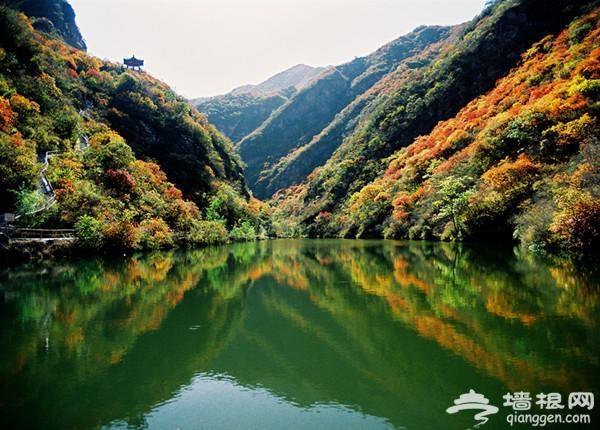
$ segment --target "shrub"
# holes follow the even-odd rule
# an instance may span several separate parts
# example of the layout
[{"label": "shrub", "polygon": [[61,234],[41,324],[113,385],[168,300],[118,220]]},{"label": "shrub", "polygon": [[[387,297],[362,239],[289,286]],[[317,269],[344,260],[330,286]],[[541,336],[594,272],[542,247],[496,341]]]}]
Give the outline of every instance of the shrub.
[{"label": "shrub", "polygon": [[139,232],[131,222],[127,220],[121,220],[119,221],[113,221],[108,224],[104,230],[105,243],[109,246],[120,249],[133,249],[138,247],[139,241]]},{"label": "shrub", "polygon": [[251,222],[247,221],[243,221],[240,225],[234,227],[230,232],[229,237],[234,241],[250,241],[256,239],[256,231],[254,227]]},{"label": "shrub", "polygon": [[107,179],[108,184],[121,193],[126,193],[132,191],[136,186],[136,182],[134,177],[127,170],[119,169],[108,169],[106,173]]},{"label": "shrub", "polygon": [[17,202],[16,200],[17,213],[21,216],[25,216],[31,213],[37,209],[44,206],[47,201],[46,197],[38,190],[29,191],[25,190],[20,190],[22,191],[17,192]]},{"label": "shrub", "polygon": [[103,244],[102,233],[102,223],[98,220],[88,215],[80,216],[75,224],[77,243],[82,247],[90,249],[97,249],[101,248]]},{"label": "shrub", "polygon": [[152,218],[152,219],[141,221],[139,228],[140,239],[138,245],[145,249],[158,249],[173,246],[174,242],[173,233],[165,221],[159,218]]},{"label": "shrub", "polygon": [[569,203],[564,205],[563,209],[555,216],[550,228],[553,237],[559,246],[568,250],[578,252],[586,250],[597,249],[600,244],[600,199],[594,197],[587,193],[577,193],[577,195],[571,196]]},{"label": "shrub", "polygon": [[212,221],[195,221],[193,224],[191,229],[187,236],[187,242],[192,245],[204,245],[222,243],[228,242],[228,233],[225,227],[220,222]]}]

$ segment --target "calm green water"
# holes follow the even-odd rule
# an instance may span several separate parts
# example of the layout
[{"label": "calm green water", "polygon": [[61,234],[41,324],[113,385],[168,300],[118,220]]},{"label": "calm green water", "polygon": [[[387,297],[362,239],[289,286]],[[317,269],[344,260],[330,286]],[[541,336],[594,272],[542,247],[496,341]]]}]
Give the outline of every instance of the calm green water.
[{"label": "calm green water", "polygon": [[[472,389],[486,396],[500,410],[480,429],[511,429],[505,418],[513,409],[502,405],[506,392],[526,391],[535,394],[554,392],[562,394],[564,406],[570,392],[593,392],[600,402],[599,267],[578,267],[567,261],[546,261],[529,255],[441,244],[376,241],[306,241],[294,240],[233,245],[181,253],[167,253],[115,259],[96,259],[0,270],[0,429],[13,429],[467,429],[476,424],[473,411],[446,414],[455,399]],[[561,413],[589,413],[592,425],[548,426],[554,428],[598,428],[597,408],[565,410]],[[529,413],[545,413],[534,403]],[[532,428],[531,424],[515,424],[514,428]]]}]

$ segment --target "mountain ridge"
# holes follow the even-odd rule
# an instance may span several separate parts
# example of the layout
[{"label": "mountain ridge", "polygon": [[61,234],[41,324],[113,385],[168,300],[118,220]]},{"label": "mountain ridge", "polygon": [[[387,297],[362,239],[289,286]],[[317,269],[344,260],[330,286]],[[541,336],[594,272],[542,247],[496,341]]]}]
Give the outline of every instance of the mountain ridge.
[{"label": "mountain ridge", "polygon": [[[267,187],[269,179],[264,173],[281,159],[300,147],[306,145],[332,121],[338,113],[358,96],[366,91],[384,76],[398,66],[402,61],[406,61],[419,53],[428,46],[450,36],[452,27],[436,26],[420,26],[411,32],[392,41],[365,57],[358,57],[351,61],[328,69],[306,87],[296,93],[255,130],[239,141],[236,146],[246,165],[245,174],[251,188],[258,197],[267,197],[273,192]],[[285,186],[301,181],[303,177],[288,177]],[[317,167],[313,162],[312,168]]]},{"label": "mountain ridge", "polygon": [[257,95],[262,95],[286,90],[294,86],[298,91],[308,84],[314,78],[326,69],[326,67],[315,67],[303,64],[298,64],[275,74],[259,84],[253,85],[246,85],[235,88],[230,92],[233,95],[237,95],[250,93]]},{"label": "mountain ridge", "polygon": [[236,88],[227,94],[211,97],[193,99],[189,101],[195,106],[221,131],[236,143],[257,128],[265,121],[295,93],[305,87],[313,79],[321,73],[326,68],[312,67],[303,64],[299,64],[274,75],[257,85],[246,85]]}]

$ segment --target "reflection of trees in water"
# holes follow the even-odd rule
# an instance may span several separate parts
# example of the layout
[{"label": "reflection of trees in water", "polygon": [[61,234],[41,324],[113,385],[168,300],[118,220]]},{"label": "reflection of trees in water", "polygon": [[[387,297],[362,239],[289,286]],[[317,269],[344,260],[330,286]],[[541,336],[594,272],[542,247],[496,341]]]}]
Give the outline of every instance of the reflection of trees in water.
[{"label": "reflection of trees in water", "polygon": [[[598,291],[593,286],[596,275],[576,270],[570,260],[549,262],[530,255],[516,255],[511,251],[442,244],[412,243],[408,245],[361,242],[345,242],[325,246],[302,246],[303,242],[273,244],[272,258],[260,263],[261,275],[270,275],[279,282],[307,292],[312,301],[335,316],[358,343],[364,343],[364,339],[377,339],[379,331],[369,323],[365,306],[369,301],[356,292],[360,305],[348,302],[348,289],[359,287],[361,291],[385,299],[385,307],[379,307],[378,312],[391,312],[396,319],[411,326],[424,337],[429,338],[512,387],[548,385],[565,388],[584,386],[589,376],[581,369],[594,365],[592,356],[583,352],[597,347]],[[270,304],[295,321],[299,327],[309,325],[301,318],[282,300]],[[315,328],[314,335],[321,336],[319,330]]]},{"label": "reflection of trees in water", "polygon": [[[277,242],[272,245],[271,256],[260,262],[251,279],[269,277],[306,293],[312,302],[328,312],[351,340],[342,339],[329,326],[310,319],[291,304],[285,296],[278,296],[269,291],[263,294],[262,301],[266,309],[288,320],[300,331],[309,331],[319,343],[334,351],[348,367],[354,368],[354,377],[377,384],[379,390],[372,399],[386,392],[391,396],[407,388],[397,384],[399,362],[409,374],[423,377],[412,379],[426,383],[429,359],[418,351],[408,351],[388,317],[412,327],[424,338],[430,339],[512,388],[549,386],[566,390],[589,385],[590,369],[595,367],[594,358],[598,343],[594,340],[597,321],[598,293],[592,287],[594,278],[574,273],[570,262],[560,261],[551,264],[536,258],[463,247],[457,249],[452,245],[418,243],[406,245],[388,243],[348,242],[320,246],[295,243]],[[560,287],[559,278],[569,269],[578,293]],[[281,362],[294,360],[283,351],[275,351],[271,341],[270,351]],[[423,359],[411,368],[406,362],[414,362],[416,356]],[[418,385],[410,387],[412,393],[422,392]],[[322,386],[320,392],[326,392],[328,387]],[[270,343],[263,338],[261,345]]]},{"label": "reflection of trees in water", "polygon": [[[586,386],[587,369],[596,366],[598,306],[597,278],[565,261],[547,262],[533,257],[443,244],[354,241],[273,241],[208,248],[181,253],[160,253],[117,260],[97,259],[57,265],[46,274],[25,269],[5,273],[1,288],[6,298],[0,320],[12,328],[0,332],[0,355],[4,367],[2,401],[9,398],[15,384],[28,386],[28,397],[18,399],[21,405],[37,404],[40,414],[36,417],[22,410],[23,423],[43,417],[47,427],[64,427],[65,416],[73,426],[105,423],[126,416],[142,416],[154,405],[169,398],[194,375],[210,368],[212,363],[240,332],[250,285],[256,285],[261,310],[277,322],[288,321],[284,327],[253,334],[249,342],[265,353],[264,362],[252,363],[252,371],[241,366],[230,369],[236,378],[251,385],[269,380],[271,390],[306,405],[325,400],[358,405],[390,417],[399,414],[385,397],[395,398],[406,392],[404,410],[418,410],[421,399],[431,394],[427,382],[431,376],[429,357],[437,352],[425,342],[417,345],[410,333],[414,330],[511,387],[520,389],[546,385],[565,388]],[[311,351],[298,351],[281,341],[286,337],[300,336],[302,345],[321,352],[336,365],[314,370],[306,361]],[[80,402],[69,403],[69,398],[103,399],[103,405],[87,405],[93,416],[79,416]],[[452,383],[433,395],[451,399]],[[63,373],[54,370],[68,365],[71,379],[62,380]],[[278,380],[269,374],[276,367],[285,376]]]},{"label": "reflection of trees in water", "polygon": [[406,247],[388,248],[389,253],[370,252],[368,248],[351,250],[355,255],[347,257],[340,253],[341,264],[345,266],[355,282],[368,292],[385,298],[393,314],[400,320],[412,326],[423,336],[432,339],[513,388],[546,384],[565,388],[585,386],[589,375],[581,370],[593,364],[595,354],[581,352],[597,349],[598,344],[594,329],[597,325],[598,291],[588,288],[594,280],[581,277],[572,281],[579,286],[577,294],[561,287],[556,278],[573,264],[565,261],[560,265],[548,266],[539,260],[530,260],[465,248],[455,251],[451,245],[417,244]]},{"label": "reflection of trees in water", "polygon": [[[19,393],[18,405],[35,405],[40,413],[33,414],[21,409],[20,427],[26,427],[30,419],[33,427],[42,423],[48,428],[53,428],[52,419],[56,418],[56,428],[64,428],[65,424],[58,417],[68,417],[75,428],[91,421],[97,425],[128,414],[134,401],[141,414],[160,401],[169,399],[177,387],[187,383],[192,375],[207,364],[230,338],[233,327],[238,324],[243,304],[241,296],[225,299],[212,289],[200,288],[197,298],[185,304],[189,313],[198,316],[197,324],[182,335],[177,325],[170,325],[167,318],[176,318],[177,310],[189,290],[203,285],[211,270],[218,270],[227,264],[229,256],[227,249],[214,248],[185,254],[161,253],[112,262],[96,260],[67,264],[55,270],[56,275],[29,276],[25,273],[13,273],[2,288],[10,298],[9,308],[21,325],[0,332],[0,344],[11,346],[3,349],[2,363],[9,363],[2,396],[8,407],[18,409],[17,405],[8,403],[13,389]],[[102,404],[90,405],[86,412],[93,411],[92,417],[79,413],[80,402],[67,402],[68,397],[82,399],[102,399]],[[26,385],[28,389],[26,395],[13,384]],[[63,371],[54,371],[69,368],[67,380]]]}]

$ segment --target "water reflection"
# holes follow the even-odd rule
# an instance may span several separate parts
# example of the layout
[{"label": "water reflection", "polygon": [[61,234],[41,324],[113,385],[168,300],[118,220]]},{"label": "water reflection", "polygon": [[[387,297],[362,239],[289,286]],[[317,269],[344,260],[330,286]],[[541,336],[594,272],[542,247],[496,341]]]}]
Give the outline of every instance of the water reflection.
[{"label": "water reflection", "polygon": [[[518,253],[443,244],[332,240],[328,241],[275,241],[210,248],[183,253],[163,253],[115,260],[99,259],[7,270],[1,275],[0,330],[0,427],[5,428],[232,428],[291,428],[425,428],[470,427],[472,417],[449,417],[444,411],[458,395],[473,387],[499,406],[506,391],[556,392],[599,391],[598,274],[567,261],[547,261]],[[500,417],[487,423],[488,428],[506,428]]]}]

